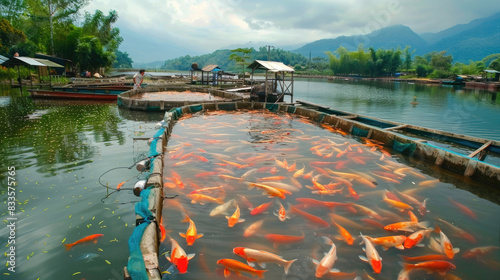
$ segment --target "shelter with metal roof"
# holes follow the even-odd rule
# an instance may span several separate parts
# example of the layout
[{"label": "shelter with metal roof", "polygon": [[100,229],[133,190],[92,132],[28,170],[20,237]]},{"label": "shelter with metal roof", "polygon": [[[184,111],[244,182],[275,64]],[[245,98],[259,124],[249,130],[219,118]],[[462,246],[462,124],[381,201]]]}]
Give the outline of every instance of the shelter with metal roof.
[{"label": "shelter with metal roof", "polygon": [[48,75],[50,80],[50,68],[64,68],[64,66],[48,60],[44,59],[27,57],[22,57],[16,56],[2,63],[3,66],[8,67],[16,67],[17,65],[18,71],[18,81],[20,88],[22,85],[22,79],[20,75],[20,71],[19,67],[22,66],[28,67],[30,73],[29,78],[32,88],[33,86],[33,81],[31,77],[31,66],[38,67],[38,78],[41,82],[41,76],[43,72]]},{"label": "shelter with metal roof", "polygon": [[485,77],[487,81],[500,81],[500,71],[499,71],[492,69],[487,69],[482,71],[484,72],[486,77]]},{"label": "shelter with metal roof", "polygon": [[[223,72],[221,68],[217,65],[215,64],[211,64],[206,66],[201,69],[198,68],[198,64],[197,63],[193,63],[192,68],[190,71],[191,75],[191,83],[196,83],[196,81],[199,77],[194,73],[199,72],[201,73],[201,83],[204,84],[210,84],[210,83],[214,84],[218,82],[218,78],[221,76],[218,74]],[[206,80],[205,77],[205,73],[206,75]]]},{"label": "shelter with metal roof", "polygon": [[[288,95],[291,97],[291,101],[293,104],[293,80],[294,68],[286,65],[281,62],[256,60],[246,67],[252,70],[252,94],[258,97],[260,101],[268,102],[271,101],[283,101],[284,95]],[[265,70],[265,81],[262,90],[262,81],[253,79],[254,73],[257,70]],[[258,87],[254,85],[259,84]]]}]

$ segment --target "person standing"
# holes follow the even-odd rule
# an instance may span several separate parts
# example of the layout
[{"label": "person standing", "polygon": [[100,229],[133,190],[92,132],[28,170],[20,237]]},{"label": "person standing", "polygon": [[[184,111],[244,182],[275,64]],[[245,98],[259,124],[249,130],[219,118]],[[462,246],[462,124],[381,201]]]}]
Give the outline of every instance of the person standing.
[{"label": "person standing", "polygon": [[144,77],[145,71],[146,70],[142,69],[140,71],[133,76],[134,85],[134,89],[136,89],[141,88],[141,84],[142,84]]}]

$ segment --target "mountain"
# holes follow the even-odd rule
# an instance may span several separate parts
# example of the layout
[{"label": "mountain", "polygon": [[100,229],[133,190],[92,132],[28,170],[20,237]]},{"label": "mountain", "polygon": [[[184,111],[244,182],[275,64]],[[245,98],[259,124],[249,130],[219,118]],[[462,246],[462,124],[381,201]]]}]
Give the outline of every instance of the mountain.
[{"label": "mountain", "polygon": [[430,39],[426,52],[447,50],[447,54],[452,55],[455,61],[463,62],[474,61],[478,61],[488,55],[500,52],[500,12],[488,17],[475,20],[463,25],[458,25],[437,33]]},{"label": "mountain", "polygon": [[326,58],[325,51],[334,51],[341,46],[346,48],[351,51],[355,51],[361,42],[365,48],[372,47],[375,49],[383,48],[384,49],[390,49],[399,47],[404,48],[409,45],[414,49],[424,48],[427,44],[426,41],[408,27],[403,25],[395,25],[380,29],[366,35],[342,36],[332,39],[323,39],[307,44],[296,50],[294,52],[302,54],[308,58],[310,52],[312,57],[322,56]]},{"label": "mountain", "polygon": [[474,61],[478,61],[488,55],[500,52],[500,12],[489,17],[477,19],[465,24],[460,24],[436,33],[427,33],[419,35],[406,26],[400,25],[391,26],[378,30],[366,35],[342,36],[335,38],[318,40],[307,44],[293,51],[302,54],[307,57],[318,57],[316,56],[326,57],[324,51],[331,51],[333,52],[341,46],[345,47],[351,51],[355,51],[361,42],[365,48],[372,47],[376,49],[382,48],[389,49],[403,48],[407,46],[411,46],[411,50],[416,50],[415,55],[422,55],[434,51],[446,51],[448,55],[452,55],[455,62],[462,62],[466,63],[470,60]]}]

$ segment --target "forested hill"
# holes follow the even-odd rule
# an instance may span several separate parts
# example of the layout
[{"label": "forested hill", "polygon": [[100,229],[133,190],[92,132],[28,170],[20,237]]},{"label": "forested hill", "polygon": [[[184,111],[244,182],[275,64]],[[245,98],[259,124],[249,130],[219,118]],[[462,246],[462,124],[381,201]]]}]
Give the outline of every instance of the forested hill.
[{"label": "forested hill", "polygon": [[[236,64],[233,60],[229,60],[229,56],[231,55],[231,50],[225,49],[221,50],[218,50],[212,53],[198,56],[190,56],[188,55],[174,59],[166,60],[162,68],[170,70],[181,70],[186,71],[191,69],[192,63],[197,63],[201,68],[210,64],[215,64],[225,71],[241,72],[241,67],[236,65]],[[270,60],[279,61],[287,65],[306,64],[307,62],[307,58],[299,54],[279,49],[273,49],[270,53]],[[248,56],[250,57],[246,60],[250,62],[254,60],[267,60],[268,53],[267,48],[261,47],[257,50],[252,48],[252,52]]]},{"label": "forested hill", "polygon": [[455,62],[464,62],[480,60],[488,54],[498,53],[500,44],[500,12],[491,16],[475,20],[467,24],[463,24],[457,25],[437,33],[429,33],[418,35],[408,27],[401,25],[386,27],[366,35],[346,36],[342,36],[331,39],[323,39],[309,43],[294,51],[308,57],[310,53],[312,57],[320,56],[326,57],[325,52],[329,51],[333,52],[342,46],[352,51],[356,50],[361,42],[365,48],[372,47],[376,49],[380,48],[389,49],[405,48],[407,46],[416,51],[414,55],[422,55],[434,51],[447,51],[447,55],[452,55]]}]

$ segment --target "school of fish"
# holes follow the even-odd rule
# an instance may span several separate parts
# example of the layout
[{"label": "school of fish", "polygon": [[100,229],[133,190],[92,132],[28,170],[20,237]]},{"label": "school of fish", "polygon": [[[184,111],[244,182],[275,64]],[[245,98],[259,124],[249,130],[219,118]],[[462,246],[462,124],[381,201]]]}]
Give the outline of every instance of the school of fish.
[{"label": "school of fish", "polygon": [[[306,275],[302,279],[380,279],[420,279],[429,273],[445,279],[462,279],[461,265],[465,260],[480,263],[480,269],[493,269],[498,275],[498,244],[485,244],[476,238],[469,225],[480,221],[476,212],[457,198],[445,198],[428,194],[439,187],[440,181],[401,161],[377,141],[361,137],[355,138],[342,131],[325,124],[318,124],[300,116],[260,111],[241,110],[236,112],[215,111],[201,114],[185,115],[175,125],[164,156],[164,193],[179,195],[174,199],[164,199],[163,223],[169,234],[162,230],[162,245],[165,257],[182,274],[195,270],[203,274],[233,279],[247,279],[264,278],[268,275],[299,273]],[[448,214],[432,211],[435,204],[445,205],[461,219],[450,220]]]}]

